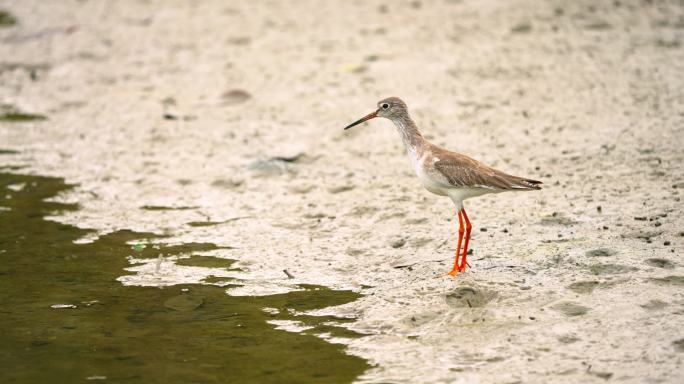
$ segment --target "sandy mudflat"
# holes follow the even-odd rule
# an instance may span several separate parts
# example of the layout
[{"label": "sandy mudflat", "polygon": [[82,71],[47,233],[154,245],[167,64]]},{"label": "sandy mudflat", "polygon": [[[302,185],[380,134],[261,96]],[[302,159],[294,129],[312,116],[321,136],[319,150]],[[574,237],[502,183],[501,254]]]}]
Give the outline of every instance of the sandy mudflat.
[{"label": "sandy mudflat", "polygon": [[[348,352],[376,364],[359,382],[534,382],[684,382],[684,204],[684,5],[678,1],[400,1],[195,2],[183,1],[2,1],[0,7],[13,13],[19,24],[0,28],[0,101],[21,111],[45,115],[47,120],[19,123],[0,122],[0,149],[20,151],[0,155],[0,166],[24,166],[22,172],[63,177],[80,186],[61,200],[78,202],[82,209],[54,219],[106,232],[122,228],[168,234],[172,242],[194,241],[236,247],[216,253],[237,260],[246,284],[230,295],[263,294],[288,290],[303,282],[364,292],[364,299],[327,312],[357,316],[351,327],[371,336],[349,341]],[[417,184],[392,123],[379,120],[343,133],[342,127],[371,111],[380,97],[402,96],[425,135],[435,143],[465,153],[509,173],[544,180],[544,191],[477,198],[465,204],[474,225],[470,271],[455,279],[438,277],[450,269],[456,240],[455,211],[450,200],[431,195]],[[199,281],[203,276],[167,274],[160,283],[150,265],[125,283],[158,284]],[[280,156],[292,161],[263,161]]]}]

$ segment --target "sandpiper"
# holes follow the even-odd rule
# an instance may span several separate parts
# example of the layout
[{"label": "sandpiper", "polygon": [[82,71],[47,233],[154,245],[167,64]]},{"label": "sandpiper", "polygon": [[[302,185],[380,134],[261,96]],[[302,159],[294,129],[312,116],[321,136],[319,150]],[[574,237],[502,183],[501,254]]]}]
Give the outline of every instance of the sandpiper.
[{"label": "sandpiper", "polygon": [[[453,277],[459,272],[465,271],[466,266],[470,267],[466,259],[472,226],[463,205],[465,199],[486,194],[513,191],[540,190],[542,182],[534,180],[510,175],[492,168],[465,155],[447,150],[429,142],[422,136],[409,114],[406,104],[398,97],[390,97],[377,102],[377,110],[347,126],[345,130],[376,117],[383,117],[391,120],[395,125],[400,135],[414,170],[424,188],[434,194],[450,197],[456,206],[459,220],[459,234],[453,270],[447,273]],[[462,253],[461,245],[465,233]]]}]

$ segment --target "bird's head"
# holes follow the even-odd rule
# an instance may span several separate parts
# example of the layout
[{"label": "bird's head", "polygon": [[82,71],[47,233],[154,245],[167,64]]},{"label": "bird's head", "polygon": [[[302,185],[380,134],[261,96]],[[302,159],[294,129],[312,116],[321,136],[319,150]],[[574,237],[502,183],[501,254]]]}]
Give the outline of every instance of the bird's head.
[{"label": "bird's head", "polygon": [[377,109],[373,112],[367,115],[344,128],[345,130],[376,117],[383,117],[392,120],[408,115],[407,105],[400,99],[396,97],[390,97],[379,101],[377,104]]}]

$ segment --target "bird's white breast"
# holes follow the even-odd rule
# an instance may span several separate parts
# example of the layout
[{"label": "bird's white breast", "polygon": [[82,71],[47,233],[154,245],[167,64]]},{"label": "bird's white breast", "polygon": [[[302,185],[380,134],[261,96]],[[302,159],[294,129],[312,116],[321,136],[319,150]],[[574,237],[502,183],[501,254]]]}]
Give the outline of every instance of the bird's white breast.
[{"label": "bird's white breast", "polygon": [[409,156],[414,171],[425,189],[432,193],[442,196],[449,196],[457,206],[461,207],[463,200],[485,194],[499,192],[498,190],[474,187],[460,188],[450,185],[447,179],[434,168],[434,163],[440,160],[437,156],[432,156],[431,152],[426,152],[419,156],[415,149],[409,149]]},{"label": "bird's white breast", "polygon": [[433,158],[429,152],[423,153],[421,157],[415,149],[414,147],[408,150],[412,166],[423,187],[432,193],[443,196],[448,196],[448,191],[445,187],[446,180],[438,180],[434,172],[428,172],[427,169],[431,169],[434,165],[426,163],[432,160],[433,163],[439,160],[437,157]]}]

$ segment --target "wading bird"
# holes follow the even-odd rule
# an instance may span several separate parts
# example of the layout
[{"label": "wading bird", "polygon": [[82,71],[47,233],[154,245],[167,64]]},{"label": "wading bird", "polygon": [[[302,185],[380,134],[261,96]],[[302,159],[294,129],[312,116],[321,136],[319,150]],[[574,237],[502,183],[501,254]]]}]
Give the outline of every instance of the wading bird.
[{"label": "wading bird", "polygon": [[[491,193],[497,193],[509,191],[525,191],[542,189],[540,181],[510,175],[492,168],[465,155],[447,150],[428,142],[421,134],[409,114],[406,104],[400,98],[390,97],[377,102],[377,110],[347,126],[345,130],[371,119],[381,117],[391,120],[398,130],[414,170],[424,188],[434,194],[450,197],[457,209],[459,224],[459,234],[453,270],[447,274],[453,276],[470,266],[466,260],[472,226],[463,205],[465,199]],[[465,232],[465,239],[461,253],[461,246]]]}]

